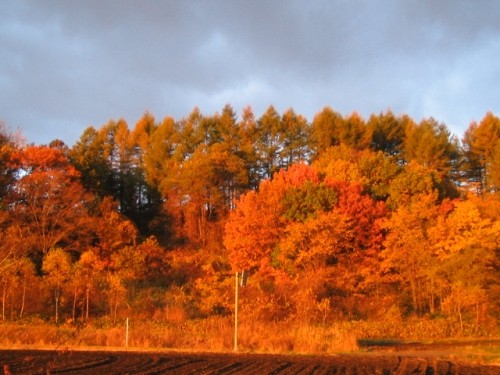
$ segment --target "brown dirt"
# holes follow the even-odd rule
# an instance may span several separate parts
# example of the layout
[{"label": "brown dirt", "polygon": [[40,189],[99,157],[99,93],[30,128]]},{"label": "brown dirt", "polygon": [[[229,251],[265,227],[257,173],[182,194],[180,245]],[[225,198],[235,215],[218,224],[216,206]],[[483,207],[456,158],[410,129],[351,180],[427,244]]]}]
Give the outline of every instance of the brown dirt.
[{"label": "brown dirt", "polygon": [[380,375],[401,374],[446,375],[461,374],[470,375],[500,375],[500,366],[468,363],[453,359],[435,358],[424,353],[408,354],[404,352],[367,354],[320,356],[247,354],[233,354],[157,352],[109,351],[85,351],[71,350],[59,351],[37,350],[0,350],[0,372],[7,375],[22,374],[181,374],[335,374]]}]

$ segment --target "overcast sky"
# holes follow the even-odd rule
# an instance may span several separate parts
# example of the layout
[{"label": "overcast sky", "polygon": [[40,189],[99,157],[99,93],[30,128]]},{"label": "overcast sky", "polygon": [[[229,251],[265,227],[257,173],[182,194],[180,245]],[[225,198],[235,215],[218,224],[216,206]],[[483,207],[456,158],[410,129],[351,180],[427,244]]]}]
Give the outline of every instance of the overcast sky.
[{"label": "overcast sky", "polygon": [[111,119],[125,118],[131,127],[148,110],[159,120],[168,115],[180,120],[198,106],[202,113],[212,115],[229,102],[238,114],[249,104],[258,118],[270,104],[281,113],[290,107],[310,120],[326,105],[346,116],[356,110],[364,117],[390,109],[397,114],[409,114],[416,122],[431,116],[447,125],[451,132],[461,137],[471,121],[480,121],[489,110],[500,116],[500,1],[494,0],[369,0],[365,1],[349,0],[240,0],[169,1],[141,0],[0,0],[0,119],[12,130],[20,128],[28,142],[43,144],[57,138],[72,146],[87,126],[101,127]]}]

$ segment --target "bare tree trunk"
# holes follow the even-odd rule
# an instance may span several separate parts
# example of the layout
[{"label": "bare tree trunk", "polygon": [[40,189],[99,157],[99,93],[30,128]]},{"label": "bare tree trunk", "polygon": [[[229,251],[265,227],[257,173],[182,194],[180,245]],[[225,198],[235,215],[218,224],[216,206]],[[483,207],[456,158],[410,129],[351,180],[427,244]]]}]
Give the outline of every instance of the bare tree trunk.
[{"label": "bare tree trunk", "polygon": [[114,304],[113,319],[113,323],[116,323],[116,319],[118,306],[118,297],[117,292],[115,295]]},{"label": "bare tree trunk", "polygon": [[435,299],[434,294],[435,293],[431,292],[430,307],[430,313],[433,314],[435,313]]},{"label": "bare tree trunk", "polygon": [[24,281],[23,284],[22,298],[20,311],[19,316],[20,320],[23,316],[23,315],[25,307],[26,289],[26,281]]},{"label": "bare tree trunk", "polygon": [[414,279],[412,277],[410,280],[411,291],[412,293],[412,299],[414,311],[418,314],[418,304],[416,283]]},{"label": "bare tree trunk", "polygon": [[10,318],[12,322],[14,319],[14,298],[13,300],[14,293],[12,289],[11,288],[10,297]]},{"label": "bare tree trunk", "polygon": [[476,330],[479,331],[480,319],[480,309],[479,307],[480,305],[476,299],[475,308],[476,306]]},{"label": "bare tree trunk", "polygon": [[430,286],[430,300],[429,305],[430,303],[429,309],[431,314],[435,314],[435,281],[433,276],[431,272],[431,275],[429,276]]},{"label": "bare tree trunk", "polygon": [[89,317],[89,302],[90,292],[90,288],[87,284],[86,293],[86,302],[85,317],[85,321],[87,321]]},{"label": "bare tree trunk", "polygon": [[459,317],[460,324],[461,334],[463,334],[463,323],[461,311],[461,305],[459,300],[458,304],[457,309]]},{"label": "bare tree trunk", "polygon": [[5,320],[5,313],[6,295],[6,291],[7,289],[6,284],[4,284],[2,298],[2,320]]},{"label": "bare tree trunk", "polygon": [[72,319],[74,323],[75,321],[76,312],[77,296],[77,288],[75,288],[74,293],[73,303],[72,310]]},{"label": "bare tree trunk", "polygon": [[55,299],[55,323],[58,324],[59,320],[59,287],[57,287],[54,293]]},{"label": "bare tree trunk", "polygon": [[198,219],[198,233],[200,241],[203,243],[202,223],[204,214],[203,209],[204,208],[200,207],[200,211],[199,215],[200,215]]}]

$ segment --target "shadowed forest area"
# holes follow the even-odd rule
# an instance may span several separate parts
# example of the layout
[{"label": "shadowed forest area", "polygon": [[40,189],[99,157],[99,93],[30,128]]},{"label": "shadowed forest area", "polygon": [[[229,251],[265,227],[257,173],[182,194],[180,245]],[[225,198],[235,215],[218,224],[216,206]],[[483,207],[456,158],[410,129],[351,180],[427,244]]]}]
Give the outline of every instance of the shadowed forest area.
[{"label": "shadowed forest area", "polygon": [[[498,336],[500,300],[500,118],[488,112],[480,122],[472,122],[461,139],[451,135],[446,126],[430,118],[417,123],[406,115],[398,116],[389,111],[364,119],[356,113],[345,117],[327,106],[310,121],[290,109],[281,114],[271,106],[257,119],[249,106],[238,116],[229,104],[220,113],[205,115],[197,109],[181,120],[168,117],[159,122],[148,112],[132,127],[123,120],[112,120],[99,128],[89,127],[71,148],[58,139],[47,145],[26,145],[4,127],[0,130],[0,327],[4,341],[20,327],[46,324],[45,334],[51,334],[54,325],[112,331],[128,317],[141,328],[142,339],[136,336],[136,345],[196,347],[195,336],[227,331],[228,341],[209,346],[231,346],[230,322],[234,311],[234,274],[243,270],[249,275],[247,285],[239,290],[243,347],[261,349],[259,332],[268,340],[268,348],[279,350],[327,351],[333,348],[312,341],[344,337],[343,349],[357,346],[343,332],[359,337],[425,338],[430,337]],[[119,338],[88,341],[102,345],[120,344]],[[180,331],[191,334],[191,341],[179,338]],[[269,343],[285,335],[290,342]]]}]

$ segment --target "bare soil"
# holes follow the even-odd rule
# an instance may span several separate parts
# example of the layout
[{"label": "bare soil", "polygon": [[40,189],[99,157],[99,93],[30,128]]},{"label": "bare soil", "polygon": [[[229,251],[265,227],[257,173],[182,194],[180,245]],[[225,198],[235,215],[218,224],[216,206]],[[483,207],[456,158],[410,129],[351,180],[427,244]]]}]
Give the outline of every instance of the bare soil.
[{"label": "bare soil", "polygon": [[182,374],[317,374],[384,375],[399,374],[450,375],[458,374],[471,375],[500,375],[500,366],[465,362],[452,358],[446,358],[413,348],[409,351],[403,350],[387,351],[383,349],[368,353],[345,355],[319,356],[216,353],[143,352],[127,351],[35,350],[0,350],[0,372],[6,375],[23,374]]}]

